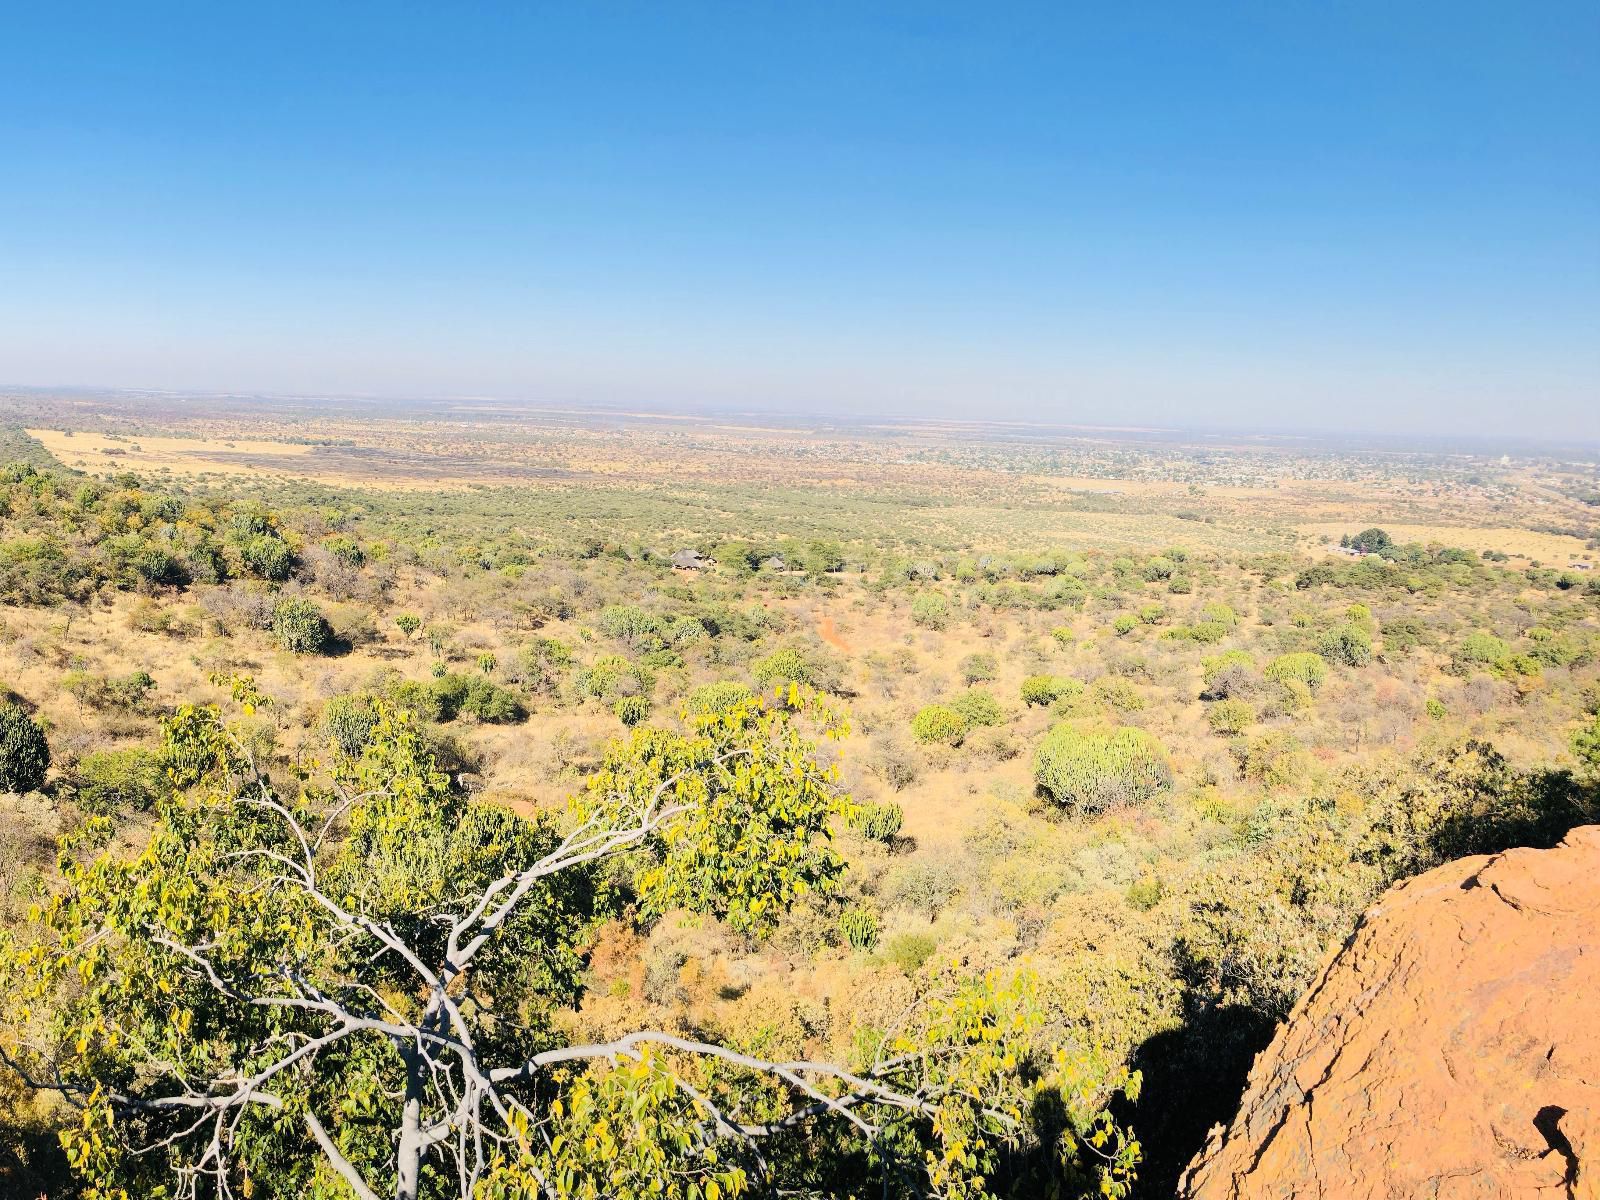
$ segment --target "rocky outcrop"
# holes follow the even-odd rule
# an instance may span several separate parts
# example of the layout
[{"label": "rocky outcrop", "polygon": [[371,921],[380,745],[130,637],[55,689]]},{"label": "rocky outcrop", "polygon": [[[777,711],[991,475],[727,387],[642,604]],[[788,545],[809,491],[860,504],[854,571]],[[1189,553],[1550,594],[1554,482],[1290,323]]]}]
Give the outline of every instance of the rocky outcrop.
[{"label": "rocky outcrop", "polygon": [[1600,825],[1573,830],[1554,850],[1523,849],[1453,862],[1398,886],[1375,905],[1254,1064],[1239,1113],[1228,1130],[1217,1129],[1184,1176],[1179,1194],[1192,1200],[1279,1200],[1292,1197],[1389,1198],[1547,1197],[1558,1200],[1600,1197]]}]

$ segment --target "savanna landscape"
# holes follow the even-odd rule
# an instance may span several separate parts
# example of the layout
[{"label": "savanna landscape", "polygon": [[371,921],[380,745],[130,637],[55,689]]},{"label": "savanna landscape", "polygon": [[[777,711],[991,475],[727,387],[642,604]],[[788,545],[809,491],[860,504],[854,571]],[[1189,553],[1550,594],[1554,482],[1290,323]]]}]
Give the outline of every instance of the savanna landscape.
[{"label": "savanna landscape", "polygon": [[646,412],[13,390],[1,400],[0,707],[0,1193],[28,1197],[1170,1196],[1212,1126],[1233,1116],[1251,1063],[1384,889],[1459,856],[1554,844],[1600,811],[1600,463],[1582,448],[1189,434],[1172,430]]}]

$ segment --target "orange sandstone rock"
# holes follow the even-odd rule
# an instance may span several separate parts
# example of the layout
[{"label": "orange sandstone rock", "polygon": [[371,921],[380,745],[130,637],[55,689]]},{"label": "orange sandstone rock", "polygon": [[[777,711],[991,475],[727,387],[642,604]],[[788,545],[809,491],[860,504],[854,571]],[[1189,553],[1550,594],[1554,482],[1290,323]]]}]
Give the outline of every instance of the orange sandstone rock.
[{"label": "orange sandstone rock", "polygon": [[1516,1197],[1580,1200],[1600,1197],[1600,826],[1586,826],[1551,850],[1522,849],[1452,862],[1396,887],[1375,904],[1256,1062],[1232,1127],[1216,1129],[1185,1175],[1178,1192],[1189,1200],[1280,1200],[1305,1197],[1399,1200]]}]

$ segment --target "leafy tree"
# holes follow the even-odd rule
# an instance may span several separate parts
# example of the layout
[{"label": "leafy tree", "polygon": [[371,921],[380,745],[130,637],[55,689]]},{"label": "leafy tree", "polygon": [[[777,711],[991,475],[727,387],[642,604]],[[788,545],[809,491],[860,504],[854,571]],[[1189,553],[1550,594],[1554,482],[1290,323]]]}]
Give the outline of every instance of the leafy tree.
[{"label": "leafy tree", "polygon": [[949,622],[950,606],[948,599],[941,593],[929,591],[920,594],[913,600],[910,611],[913,622],[926,628],[938,630],[945,628]]},{"label": "leafy tree", "polygon": [[[147,846],[130,859],[99,847],[110,828],[94,821],[64,847],[62,890],[44,909],[37,940],[6,950],[4,980],[29,1009],[51,1014],[53,1051],[24,1053],[19,1066],[81,1107],[64,1140],[72,1165],[97,1195],[150,1194],[175,1187],[260,1196],[475,1197],[594,1196],[733,1197],[775,1185],[771,1172],[868,1171],[896,1195],[978,1196],[1004,1145],[1022,1146],[1043,1092],[1067,1093],[1074,1060],[1043,1042],[1044,1014],[1025,974],[966,980],[926,1003],[860,1067],[776,1062],[662,1031],[642,1029],[596,1045],[567,1042],[555,1016],[580,996],[585,930],[606,901],[597,870],[624,867],[644,912],[688,906],[759,934],[796,898],[836,887],[843,865],[826,843],[826,820],[846,805],[786,711],[747,706],[698,720],[687,735],[645,729],[613,747],[561,830],[453,793],[404,716],[383,708],[360,759],[336,765],[329,788],[281,794],[216,708],[183,706],[164,726],[173,780],[190,791],[166,807]],[[1111,1195],[1125,1192],[1138,1148],[1102,1117],[1053,1148],[1078,1170],[1092,1139]],[[259,704],[251,684],[235,691]]]},{"label": "leafy tree", "polygon": [[1354,535],[1347,535],[1341,538],[1341,545],[1364,553],[1375,554],[1392,549],[1395,545],[1391,536],[1385,531],[1379,528],[1373,527]]},{"label": "leafy tree", "polygon": [[0,704],[0,791],[23,792],[37,790],[43,783],[51,761],[50,749],[43,730],[19,705],[12,703]]},{"label": "leafy tree", "polygon": [[1121,727],[1108,731],[1083,732],[1064,722],[1047,733],[1036,754],[1034,767],[1037,784],[1047,795],[1074,813],[1093,816],[1117,807],[1143,802],[1170,789],[1174,780],[1165,750],[1151,734],[1137,728]]}]

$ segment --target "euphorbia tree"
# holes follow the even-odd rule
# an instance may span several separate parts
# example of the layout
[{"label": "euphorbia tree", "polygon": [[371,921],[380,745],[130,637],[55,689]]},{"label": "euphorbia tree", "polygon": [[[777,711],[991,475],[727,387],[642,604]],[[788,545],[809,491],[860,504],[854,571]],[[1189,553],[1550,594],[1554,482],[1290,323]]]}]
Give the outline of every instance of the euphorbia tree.
[{"label": "euphorbia tree", "polygon": [[[828,818],[847,804],[794,720],[794,695],[784,704],[743,703],[695,718],[688,733],[642,730],[617,745],[563,822],[526,819],[453,792],[406,716],[380,706],[359,759],[334,751],[328,770],[301,769],[293,795],[272,778],[216,707],[184,706],[165,724],[166,759],[175,789],[144,852],[125,859],[95,844],[108,826],[94,822],[62,849],[63,888],[39,915],[38,937],[4,955],[15,1006],[6,1058],[37,1087],[57,1088],[80,1112],[63,1141],[90,1197],[476,1197],[659,1196],[709,1200],[772,1188],[789,1163],[816,1177],[820,1158],[850,1161],[885,1194],[981,1195],[1000,1148],[1028,1143],[1030,1107],[1054,1068],[1033,1042],[1042,1021],[1025,978],[969,980],[919,1008],[850,1069],[816,1061],[770,1061],[664,1030],[643,1029],[604,1044],[575,1044],[561,1037],[558,1013],[580,999],[585,931],[625,890],[645,917],[674,906],[700,910],[759,936],[797,896],[836,887],[843,865],[829,844]],[[1066,1130],[1060,1151],[1075,1160],[1092,1140],[1113,1190],[1124,1184],[1138,1149],[1103,1120]],[[234,687],[247,707],[262,701],[248,680]]]}]

